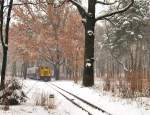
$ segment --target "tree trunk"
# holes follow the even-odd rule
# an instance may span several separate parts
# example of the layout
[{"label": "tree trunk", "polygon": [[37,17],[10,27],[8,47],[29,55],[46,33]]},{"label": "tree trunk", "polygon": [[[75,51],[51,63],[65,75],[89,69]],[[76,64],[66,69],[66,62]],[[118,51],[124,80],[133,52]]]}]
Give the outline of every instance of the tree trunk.
[{"label": "tree trunk", "polygon": [[5,86],[5,77],[6,71],[7,57],[7,53],[8,47],[3,47],[3,59],[2,64],[1,77],[1,88],[2,90]]},{"label": "tree trunk", "polygon": [[4,11],[3,13],[4,7],[4,1],[1,2],[1,6],[2,4],[0,13],[1,19],[1,28],[0,26],[1,31],[0,29],[1,33],[0,32],[1,36],[1,41],[3,48],[3,60],[2,64],[1,77],[1,87],[2,89],[5,88],[5,75],[6,71],[7,57],[8,45],[8,41],[9,35],[8,37],[9,31],[9,25],[11,12],[12,8],[13,0],[10,0],[9,3],[8,11],[7,16],[5,30],[4,36],[5,35],[4,37],[3,34],[3,23],[4,17],[3,19],[4,14],[3,16]]},{"label": "tree trunk", "polygon": [[86,18],[86,23],[84,24],[85,30],[85,45],[84,66],[83,81],[83,85],[86,86],[90,86],[94,85],[94,36],[95,38],[94,34],[95,20],[95,0],[88,0],[88,3],[90,3],[88,7],[88,16]]},{"label": "tree trunk", "polygon": [[29,65],[28,64],[28,60],[27,62],[25,61],[22,65],[22,73],[21,71],[22,75],[21,75],[25,80],[27,76],[27,69]]},{"label": "tree trunk", "polygon": [[17,71],[16,62],[17,61],[13,62],[12,67],[12,77],[16,77],[17,75]]},{"label": "tree trunk", "polygon": [[55,64],[57,65],[54,65],[54,78],[55,76],[56,80],[59,80],[60,79],[59,75],[60,77],[60,71],[59,64]]}]

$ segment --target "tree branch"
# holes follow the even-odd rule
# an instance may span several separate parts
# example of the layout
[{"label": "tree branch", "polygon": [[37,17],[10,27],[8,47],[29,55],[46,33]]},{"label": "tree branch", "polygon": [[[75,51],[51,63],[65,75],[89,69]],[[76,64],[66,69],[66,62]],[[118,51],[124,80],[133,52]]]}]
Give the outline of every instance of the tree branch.
[{"label": "tree branch", "polygon": [[111,3],[99,1],[96,1],[96,4],[108,5],[112,5],[116,3],[117,2],[119,2],[117,0]]},{"label": "tree branch", "polygon": [[131,0],[131,2],[125,7],[119,10],[106,14],[103,15],[96,18],[96,21],[101,20],[105,18],[116,14],[125,12],[126,11],[133,5],[134,1],[135,0]]},{"label": "tree branch", "polygon": [[109,22],[114,26],[115,26],[115,22],[114,24],[109,18],[104,18],[105,20]]},{"label": "tree branch", "polygon": [[67,0],[69,1],[74,5],[76,6],[79,12],[82,17],[86,17],[88,15],[86,11],[81,4],[80,5],[77,1],[73,0]]}]

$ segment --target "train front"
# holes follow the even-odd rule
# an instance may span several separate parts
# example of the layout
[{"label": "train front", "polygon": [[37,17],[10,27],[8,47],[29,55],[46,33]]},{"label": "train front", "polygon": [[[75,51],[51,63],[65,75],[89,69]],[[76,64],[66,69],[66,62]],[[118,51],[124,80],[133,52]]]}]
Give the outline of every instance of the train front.
[{"label": "train front", "polygon": [[42,66],[43,67],[39,67],[39,75],[40,79],[46,81],[50,81],[52,76],[52,69],[50,67],[46,67]]}]

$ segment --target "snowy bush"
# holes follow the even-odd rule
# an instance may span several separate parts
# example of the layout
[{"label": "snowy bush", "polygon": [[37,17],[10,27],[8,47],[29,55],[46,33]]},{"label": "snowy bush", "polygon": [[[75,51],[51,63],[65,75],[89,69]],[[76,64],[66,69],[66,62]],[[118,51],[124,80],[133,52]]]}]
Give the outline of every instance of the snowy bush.
[{"label": "snowy bush", "polygon": [[6,82],[5,89],[0,91],[0,104],[3,105],[16,105],[21,104],[21,103],[26,101],[26,96],[22,90],[22,85],[15,79],[11,80],[10,80]]}]

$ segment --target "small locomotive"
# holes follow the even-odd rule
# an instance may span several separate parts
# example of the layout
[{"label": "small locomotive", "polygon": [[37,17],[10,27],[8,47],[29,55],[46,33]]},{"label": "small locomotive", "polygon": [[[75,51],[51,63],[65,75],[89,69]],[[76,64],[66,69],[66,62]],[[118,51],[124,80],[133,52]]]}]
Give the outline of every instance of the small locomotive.
[{"label": "small locomotive", "polygon": [[33,67],[27,68],[27,77],[33,79],[39,80],[50,81],[52,76],[52,68],[50,67],[44,66],[40,66],[38,67]]}]

